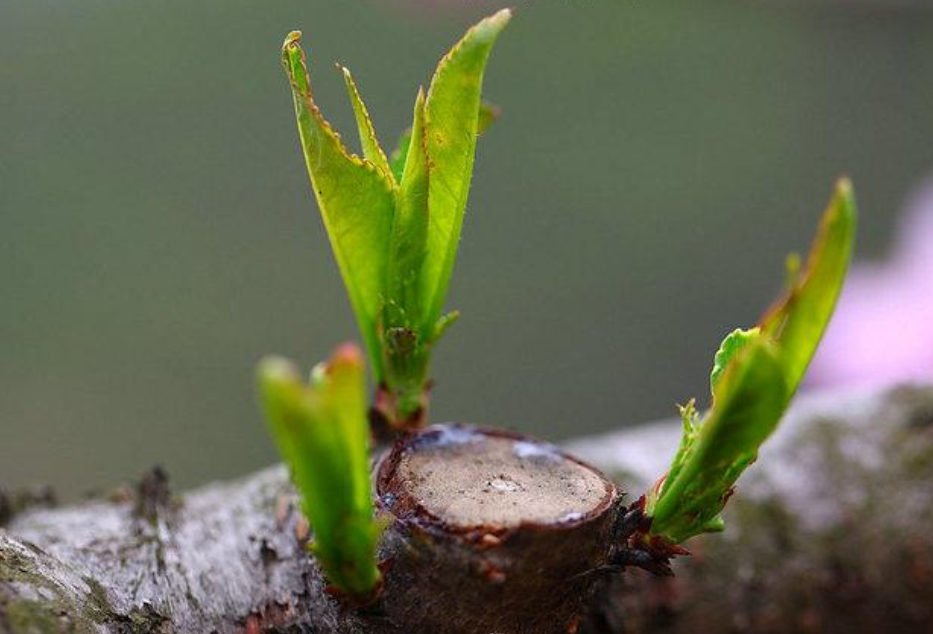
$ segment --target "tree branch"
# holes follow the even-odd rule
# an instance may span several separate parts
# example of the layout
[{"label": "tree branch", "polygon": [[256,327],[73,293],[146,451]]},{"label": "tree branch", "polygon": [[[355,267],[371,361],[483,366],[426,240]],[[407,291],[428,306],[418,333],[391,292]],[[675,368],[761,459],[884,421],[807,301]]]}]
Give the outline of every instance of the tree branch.
[{"label": "tree branch", "polygon": [[[700,538],[687,544],[695,556],[677,560],[675,579],[659,579],[634,571],[623,574],[608,572],[584,630],[594,634],[687,632],[872,632],[893,628],[905,632],[928,632],[933,616],[933,387],[801,397],[746,477],[726,511],[727,533]],[[62,632],[113,633],[136,632],[318,632],[326,634],[396,632],[379,613],[345,610],[326,592],[323,578],[305,548],[308,532],[283,468],[274,467],[232,482],[207,486],[182,496],[170,495],[163,473],[151,472],[136,492],[71,507],[18,509],[7,495],[5,529],[0,527],[0,633]],[[663,472],[679,438],[679,422],[664,422],[569,443],[568,449],[605,470],[635,497]]]}]

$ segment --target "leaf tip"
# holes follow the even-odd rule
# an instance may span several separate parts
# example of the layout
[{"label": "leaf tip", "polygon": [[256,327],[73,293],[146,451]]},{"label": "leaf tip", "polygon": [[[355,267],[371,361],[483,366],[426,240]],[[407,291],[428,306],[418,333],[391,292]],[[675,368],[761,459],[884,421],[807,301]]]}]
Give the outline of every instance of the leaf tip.
[{"label": "leaf tip", "polygon": [[257,367],[257,376],[262,383],[267,384],[277,384],[294,381],[300,376],[297,368],[294,363],[283,357],[275,355],[270,355],[261,359]]},{"label": "leaf tip", "polygon": [[348,342],[340,345],[333,353],[328,364],[329,368],[341,367],[344,368],[361,369],[364,365],[364,360],[362,350],[354,343]]},{"label": "leaf tip", "polygon": [[282,47],[283,54],[298,47],[302,36],[302,32],[298,30],[290,31],[285,38]]},{"label": "leaf tip", "polygon": [[511,19],[514,14],[514,9],[510,8],[503,8],[488,18],[489,23],[498,30],[505,27]]},{"label": "leaf tip", "polygon": [[294,89],[299,78],[302,72],[307,76],[307,64],[305,53],[300,44],[302,35],[301,31],[294,30],[288,33],[283,42],[281,53],[281,62]]},{"label": "leaf tip", "polygon": [[838,178],[835,184],[833,198],[831,202],[830,207],[834,209],[836,215],[845,217],[848,222],[854,223],[857,214],[854,189],[852,182],[846,175]]},{"label": "leaf tip", "polygon": [[473,29],[475,33],[492,39],[496,38],[509,22],[514,14],[514,10],[510,8],[504,8],[480,21]]},{"label": "leaf tip", "polygon": [[835,187],[837,195],[844,198],[853,198],[853,187],[851,179],[847,176],[842,176],[835,182]]}]

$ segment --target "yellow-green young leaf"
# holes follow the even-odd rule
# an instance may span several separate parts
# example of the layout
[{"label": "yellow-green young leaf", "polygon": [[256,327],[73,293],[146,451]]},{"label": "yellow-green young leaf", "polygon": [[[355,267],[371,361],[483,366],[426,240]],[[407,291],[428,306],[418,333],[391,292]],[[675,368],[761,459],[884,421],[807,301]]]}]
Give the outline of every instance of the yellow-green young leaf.
[{"label": "yellow-green young leaf", "polygon": [[412,133],[411,128],[407,128],[402,133],[399,138],[396,146],[389,157],[390,168],[396,180],[400,182],[402,178],[405,164],[407,160],[407,154],[409,150]]},{"label": "yellow-green young leaf", "polygon": [[785,369],[787,381],[792,393],[796,391],[825,331],[842,288],[854,244],[856,229],[856,207],[851,183],[845,178],[837,182],[833,198],[826,210],[802,272],[796,276],[787,292],[760,320],[760,327],[763,334],[777,342]]},{"label": "yellow-green young leaf", "polygon": [[422,333],[418,329],[423,321],[422,315],[423,307],[418,282],[424,261],[429,218],[429,179],[428,160],[425,141],[424,108],[425,100],[423,91],[419,90],[415,105],[410,147],[408,152],[398,193],[396,211],[392,228],[387,280],[387,324],[411,330],[420,338]]},{"label": "yellow-green young leaf", "polygon": [[442,330],[454,322],[452,318],[442,318],[441,312],[457,249],[471,177],[477,135],[493,121],[499,109],[479,101],[483,74],[492,45],[512,14],[506,9],[474,25],[439,63],[427,94],[419,92],[412,129],[403,135],[398,147],[388,160],[379,143],[372,121],[350,72],[343,68],[344,78],[355,115],[364,159],[349,154],[314,104],[305,56],[298,44],[299,33],[289,35],[282,50],[283,63],[292,86],[302,145],[318,204],[364,340],[378,386],[375,411],[392,426],[403,429],[418,426],[425,420],[430,353]]},{"label": "yellow-green young leaf", "polygon": [[[404,167],[409,149],[412,132],[412,128],[407,128],[400,135],[395,148],[389,156],[389,160],[390,170],[397,181],[401,181]],[[482,102],[479,109],[477,125],[477,135],[483,135],[501,115],[501,108],[497,105],[486,102]]]},{"label": "yellow-green young leaf", "polygon": [[363,597],[372,592],[379,581],[375,552],[379,531],[373,519],[373,504],[370,490],[368,432],[363,356],[355,346],[347,345],[338,349],[327,364],[316,367],[309,384],[305,384],[295,366],[282,358],[267,358],[260,363],[258,375],[261,404],[273,438],[301,495],[302,507],[314,530],[313,550],[328,580],[347,594]]},{"label": "yellow-green young leaf", "polygon": [[803,272],[798,274],[792,260],[789,266],[790,287],[786,295],[768,311],[758,327],[746,331],[736,330],[725,339],[716,355],[711,375],[712,407],[698,423],[689,408],[685,413],[684,435],[667,477],[646,496],[646,513],[652,520],[650,532],[673,542],[681,542],[698,533],[722,530],[723,523],[719,515],[738,477],[756,459],[760,446],[774,430],[796,390],[825,330],[844,282],[855,236],[855,210],[850,183],[842,179],[837,185],[834,197],[824,215]]},{"label": "yellow-green young leaf", "polygon": [[510,19],[511,13],[507,8],[483,20],[469,30],[461,40],[440,62],[431,83],[425,105],[427,145],[431,173],[429,187],[430,218],[427,241],[427,254],[421,284],[427,308],[425,326],[431,327],[441,314],[455,259],[468,195],[474,160],[479,117],[481,86],[488,56],[497,38]]},{"label": "yellow-green young leaf", "polygon": [[345,67],[340,66],[344,77],[358,127],[362,150],[365,158],[382,170],[395,185],[395,178],[390,168],[388,160],[378,140],[375,129],[370,116],[351,74],[350,70]]},{"label": "yellow-green young leaf", "polygon": [[724,339],[715,355],[713,368],[710,377],[710,386],[713,397],[715,400],[719,380],[730,362],[735,355],[748,344],[759,336],[759,328],[753,328],[748,330],[736,329]]},{"label": "yellow-green young leaf", "polygon": [[424,305],[419,282],[426,254],[426,243],[429,218],[428,188],[429,172],[425,141],[424,109],[425,97],[420,89],[416,100],[410,148],[407,154],[397,198],[396,212],[393,223],[387,277],[387,288],[382,337],[386,388],[391,392],[393,407],[387,413],[393,423],[419,416],[426,402],[425,391],[430,356],[429,335],[422,329]]},{"label": "yellow-green young leaf", "polygon": [[440,338],[452,325],[458,321],[461,315],[457,309],[441,315],[435,324],[431,342],[432,343]]},{"label": "yellow-green young leaf", "polygon": [[647,513],[652,517],[651,533],[662,536],[677,544],[694,535],[721,527],[718,517],[738,476],[756,458],[759,447],[774,430],[787,404],[788,392],[782,366],[774,345],[759,337],[751,341],[735,355],[719,382],[715,405],[702,422],[683,465],[673,479],[665,482],[660,495]]},{"label": "yellow-green young leaf", "polygon": [[682,434],[678,449],[666,476],[658,486],[652,487],[646,495],[646,509],[652,514],[661,495],[676,479],[692,453],[696,438],[700,428],[700,417],[695,405],[695,399],[691,399],[685,406],[679,406],[682,423]]},{"label": "yellow-green young leaf", "polygon": [[396,194],[388,175],[370,161],[348,154],[338,136],[324,118],[313,100],[305,54],[299,44],[300,33],[294,31],[286,38],[282,51],[282,61],[292,89],[300,139],[312,185],[331,244],[377,377],[381,376],[381,361],[376,325],[381,313],[390,234]]}]

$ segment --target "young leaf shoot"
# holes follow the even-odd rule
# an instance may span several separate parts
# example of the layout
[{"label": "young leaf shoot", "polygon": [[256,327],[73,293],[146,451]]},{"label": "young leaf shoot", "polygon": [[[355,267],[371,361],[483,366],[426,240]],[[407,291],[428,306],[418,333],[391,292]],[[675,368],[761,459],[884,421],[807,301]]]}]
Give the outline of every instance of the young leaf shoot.
[{"label": "young leaf shoot", "polygon": [[361,351],[353,344],[346,344],[337,350],[328,362],[315,367],[307,384],[295,366],[284,358],[272,357],[263,360],[259,366],[258,377],[262,407],[272,435],[301,495],[303,510],[313,527],[314,535],[312,549],[328,580],[343,593],[360,599],[370,596],[377,587],[380,578],[375,553],[379,530],[373,518],[373,503],[370,483],[369,446],[364,362]]},{"label": "young leaf shoot", "polygon": [[458,314],[442,314],[457,251],[473,168],[477,135],[495,118],[496,109],[480,101],[485,64],[496,39],[512,15],[505,9],[479,22],[441,59],[427,92],[420,89],[415,103],[412,128],[403,134],[398,148],[388,159],[380,144],[373,124],[350,72],[342,69],[358,127],[363,157],[351,154],[317,108],[312,95],[307,59],[299,43],[300,33],[295,32],[286,37],[281,58],[292,89],[300,139],[315,196],[379,387],[374,411],[395,428],[414,428],[424,421],[427,403],[430,357],[434,345]]},{"label": "young leaf shoot", "polygon": [[854,241],[856,222],[856,210],[850,182],[842,178],[837,184],[834,195],[824,215],[803,271],[791,276],[786,292],[752,329],[735,331],[726,337],[715,357],[711,378],[712,405],[701,419],[691,402],[681,410],[684,428],[681,443],[668,473],[646,497],[645,516],[651,520],[647,538],[659,538],[667,544],[678,544],[697,534],[722,530],[724,526],[720,515],[738,477],[757,457],[759,448],[774,430],[799,385],[829,321],[843,284]]}]

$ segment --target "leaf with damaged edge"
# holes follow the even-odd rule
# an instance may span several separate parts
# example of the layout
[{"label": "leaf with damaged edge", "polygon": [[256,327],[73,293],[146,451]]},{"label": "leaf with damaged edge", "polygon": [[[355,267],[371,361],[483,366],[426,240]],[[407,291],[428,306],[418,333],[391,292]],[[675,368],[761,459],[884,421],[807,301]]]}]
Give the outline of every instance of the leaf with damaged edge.
[{"label": "leaf with damaged edge", "polygon": [[298,44],[299,33],[290,34],[283,47],[283,62],[291,84],[306,162],[333,249],[359,323],[378,387],[374,412],[393,428],[413,428],[425,421],[431,348],[454,319],[440,316],[457,248],[470,182],[477,134],[494,120],[498,108],[479,103],[483,74],[490,49],[512,14],[505,9],[473,26],[440,62],[427,94],[419,91],[412,130],[405,134],[389,160],[382,151],[371,119],[350,71],[341,69],[356,118],[364,159],[349,154],[314,104],[304,55]]},{"label": "leaf with damaged edge", "polygon": [[774,430],[796,390],[825,330],[842,287],[854,243],[856,216],[850,182],[840,179],[831,203],[824,214],[804,271],[798,275],[790,275],[790,289],[762,319],[758,327],[746,331],[736,330],[726,337],[716,355],[710,381],[713,398],[712,407],[698,423],[689,409],[684,413],[684,436],[668,474],[646,497],[646,515],[651,518],[650,534],[678,543],[700,533],[722,530],[721,512],[738,477],[756,459],[760,446]]},{"label": "leaf with damaged edge", "polygon": [[382,307],[389,240],[395,201],[393,186],[386,175],[371,162],[351,155],[345,150],[338,136],[323,117],[313,100],[305,56],[299,44],[300,33],[294,31],[286,38],[282,51],[282,61],[292,89],[299,133],[308,171],[326,229],[367,349],[377,377],[383,374],[377,334],[377,324]]},{"label": "leaf with damaged edge", "polygon": [[365,157],[384,172],[395,186],[395,178],[385,154],[378,140],[374,126],[349,69],[340,65],[353,109],[358,128],[362,150]]},{"label": "leaf with damaged edge", "polygon": [[369,470],[369,434],[367,417],[364,363],[360,352],[354,345],[344,345],[335,352],[328,363],[315,367],[308,384],[304,383],[297,368],[289,361],[276,357],[264,359],[257,370],[262,408],[271,433],[301,495],[303,510],[314,530],[313,550],[329,581],[345,593],[364,598],[375,589],[379,580],[375,551],[380,530],[374,520]]}]

